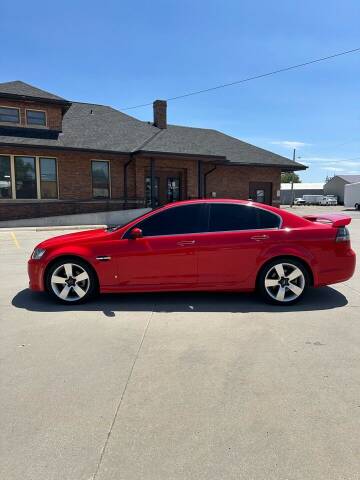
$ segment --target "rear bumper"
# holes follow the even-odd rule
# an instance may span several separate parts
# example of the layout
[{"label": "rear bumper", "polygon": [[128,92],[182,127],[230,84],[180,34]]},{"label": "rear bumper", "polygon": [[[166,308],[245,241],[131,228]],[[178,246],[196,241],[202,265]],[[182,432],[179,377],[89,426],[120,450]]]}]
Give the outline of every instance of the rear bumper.
[{"label": "rear bumper", "polygon": [[43,279],[44,275],[45,265],[43,265],[41,261],[37,260],[29,259],[28,264],[29,287],[32,291],[44,291],[44,284]]},{"label": "rear bumper", "polygon": [[343,282],[349,279],[353,276],[355,270],[356,264],[356,255],[354,251],[350,248],[341,253],[337,251],[333,258],[329,259],[329,263],[321,268],[318,269],[317,274],[315,281],[315,286],[323,286]]}]

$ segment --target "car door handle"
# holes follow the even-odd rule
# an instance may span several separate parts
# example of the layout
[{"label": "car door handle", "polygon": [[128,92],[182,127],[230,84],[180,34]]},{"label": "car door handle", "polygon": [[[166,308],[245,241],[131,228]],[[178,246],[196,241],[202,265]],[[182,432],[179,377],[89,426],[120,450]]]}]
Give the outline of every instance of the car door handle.
[{"label": "car door handle", "polygon": [[195,240],[190,240],[188,241],[181,241],[177,242],[177,245],[180,246],[186,246],[193,245],[195,244]]},{"label": "car door handle", "polygon": [[269,239],[269,236],[267,235],[255,235],[251,237],[251,240],[260,241],[264,240]]}]

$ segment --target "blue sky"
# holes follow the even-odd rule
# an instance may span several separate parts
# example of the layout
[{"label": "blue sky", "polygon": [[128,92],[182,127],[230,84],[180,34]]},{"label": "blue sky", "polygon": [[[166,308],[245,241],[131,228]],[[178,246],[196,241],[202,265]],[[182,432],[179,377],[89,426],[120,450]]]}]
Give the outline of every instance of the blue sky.
[{"label": "blue sky", "polygon": [[[0,82],[19,79],[73,100],[111,105],[119,109],[225,83],[360,46],[360,5],[358,0],[276,1],[202,0],[114,1],[70,1],[54,2],[33,0],[14,3],[3,2],[1,8]],[[301,161],[309,165],[309,169],[300,175],[303,181],[322,181],[328,173],[360,173],[360,53],[247,83],[171,102],[167,105],[169,123],[214,128],[285,156],[292,156],[292,149],[295,145]],[[141,119],[152,120],[151,106],[126,112]]]}]

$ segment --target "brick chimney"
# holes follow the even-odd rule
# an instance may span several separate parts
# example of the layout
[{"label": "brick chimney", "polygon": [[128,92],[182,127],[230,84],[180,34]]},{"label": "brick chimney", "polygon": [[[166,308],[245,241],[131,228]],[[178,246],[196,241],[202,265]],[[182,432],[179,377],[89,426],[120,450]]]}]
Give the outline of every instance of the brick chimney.
[{"label": "brick chimney", "polygon": [[167,102],[164,100],[155,100],[153,103],[153,110],[154,126],[158,127],[160,129],[166,129],[167,127]]}]

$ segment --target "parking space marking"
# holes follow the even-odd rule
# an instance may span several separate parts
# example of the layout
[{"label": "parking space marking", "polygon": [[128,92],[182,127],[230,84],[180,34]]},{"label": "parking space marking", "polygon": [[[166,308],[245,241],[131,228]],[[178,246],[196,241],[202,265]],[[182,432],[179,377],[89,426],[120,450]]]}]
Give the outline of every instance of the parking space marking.
[{"label": "parking space marking", "polygon": [[14,232],[10,232],[12,238],[16,247],[19,249],[21,248],[16,236]]},{"label": "parking space marking", "polygon": [[89,480],[95,480],[98,476],[102,463],[112,432],[114,426],[119,412],[121,407],[122,402],[131,379],[136,363],[138,359],[146,336],[148,332],[153,315],[154,315],[155,305],[154,305],[150,314],[146,325],[138,348],[128,376],[123,390],[120,396],[118,404],[115,410],[114,416],[112,421],[104,444],[100,454],[99,460],[96,466],[95,470],[93,474]]}]

